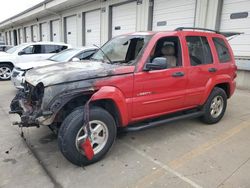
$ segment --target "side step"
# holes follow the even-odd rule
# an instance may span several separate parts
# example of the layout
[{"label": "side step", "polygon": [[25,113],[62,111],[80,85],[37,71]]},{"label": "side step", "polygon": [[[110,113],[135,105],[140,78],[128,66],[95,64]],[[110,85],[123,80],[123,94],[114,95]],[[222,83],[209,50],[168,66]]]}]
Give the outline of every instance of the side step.
[{"label": "side step", "polygon": [[122,129],[123,131],[127,132],[131,132],[138,131],[150,128],[172,122],[179,120],[188,119],[196,118],[201,116],[205,113],[202,111],[194,112],[188,114],[185,114],[177,116],[164,119],[153,121],[148,123],[144,123],[134,126],[132,125]]}]

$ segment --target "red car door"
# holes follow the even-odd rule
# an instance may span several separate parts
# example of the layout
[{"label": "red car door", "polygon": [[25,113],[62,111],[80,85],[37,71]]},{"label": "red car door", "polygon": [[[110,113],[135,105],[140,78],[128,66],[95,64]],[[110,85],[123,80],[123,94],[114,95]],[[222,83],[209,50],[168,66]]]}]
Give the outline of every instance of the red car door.
[{"label": "red car door", "polygon": [[215,64],[216,64],[212,55],[211,49],[208,38],[205,36],[193,36],[185,35],[183,41],[187,41],[184,45],[184,49],[185,47],[187,51],[187,54],[189,54],[188,61],[189,59],[189,66],[187,66],[187,72],[188,76],[187,78],[188,82],[187,83],[187,95],[186,100],[185,102],[186,106],[196,106],[200,105],[202,99],[205,95],[206,89],[206,87],[210,79],[217,74],[217,70]]},{"label": "red car door", "polygon": [[161,49],[166,45],[169,50],[171,47],[170,53],[166,55],[167,62],[171,61],[172,65],[176,63],[176,66],[166,68],[161,70],[141,71],[135,73],[134,78],[133,108],[132,116],[132,120],[135,121],[142,119],[153,117],[172,112],[177,111],[184,108],[184,101],[186,93],[187,73],[185,69],[182,64],[182,53],[179,36],[171,37],[167,37],[159,38],[156,44],[152,49],[152,52],[148,60],[149,61],[153,61],[154,58],[164,56]]}]

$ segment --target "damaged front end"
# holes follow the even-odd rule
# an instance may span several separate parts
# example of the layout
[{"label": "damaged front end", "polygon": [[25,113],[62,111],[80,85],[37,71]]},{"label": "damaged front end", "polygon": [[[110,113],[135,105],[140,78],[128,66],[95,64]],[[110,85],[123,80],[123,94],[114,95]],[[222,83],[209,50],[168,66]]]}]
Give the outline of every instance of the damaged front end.
[{"label": "damaged front end", "polygon": [[42,101],[44,94],[44,87],[42,83],[37,84],[36,86],[32,86],[31,84],[25,83],[24,85],[24,89],[18,91],[18,92],[12,101],[10,105],[10,110],[11,108],[10,114],[18,114],[22,120],[19,122],[12,123],[21,127],[30,127],[34,126],[39,127],[39,123],[38,118],[42,116],[49,116],[53,113],[49,112],[43,112],[41,109]]}]

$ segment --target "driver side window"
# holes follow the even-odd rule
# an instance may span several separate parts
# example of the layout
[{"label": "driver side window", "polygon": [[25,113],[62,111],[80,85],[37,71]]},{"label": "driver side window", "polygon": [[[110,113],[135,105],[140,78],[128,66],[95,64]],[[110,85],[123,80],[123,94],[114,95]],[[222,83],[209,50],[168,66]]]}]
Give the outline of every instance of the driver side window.
[{"label": "driver side window", "polygon": [[24,49],[22,51],[23,54],[34,54],[34,46],[29,46]]},{"label": "driver side window", "polygon": [[164,37],[157,41],[157,42],[151,53],[150,59],[151,63],[155,58],[165,58],[167,63],[167,68],[171,68],[180,67],[182,66],[182,57],[180,44],[179,37]]}]

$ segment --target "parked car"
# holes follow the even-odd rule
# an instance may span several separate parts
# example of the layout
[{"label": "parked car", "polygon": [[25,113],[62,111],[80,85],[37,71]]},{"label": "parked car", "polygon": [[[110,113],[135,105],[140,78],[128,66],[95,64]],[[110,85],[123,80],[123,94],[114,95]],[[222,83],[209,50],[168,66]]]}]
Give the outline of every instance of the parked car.
[{"label": "parked car", "polygon": [[23,82],[26,71],[31,69],[31,68],[44,66],[62,62],[77,61],[87,60],[88,59],[96,52],[97,48],[95,47],[84,47],[80,48],[70,48],[56,54],[45,60],[26,62],[28,63],[17,63],[12,72],[11,79],[12,82],[17,89],[21,89],[23,88],[22,83]]},{"label": "parked car", "polygon": [[43,60],[48,58],[54,54],[71,47],[72,46],[63,43],[43,42],[35,42],[33,43],[24,43],[9,49],[5,52],[0,52],[0,80],[8,80],[11,78],[11,74],[12,70],[16,63],[26,63],[30,61],[39,60]]},{"label": "parked car", "polygon": [[112,39],[93,55],[90,61],[84,63],[78,62],[57,64],[33,69],[27,72],[25,78],[25,89],[17,94],[11,104],[11,113],[18,113],[21,117],[21,121],[14,123],[22,127],[38,126],[43,125],[53,127],[59,127],[58,138],[59,147],[63,155],[71,162],[76,165],[87,165],[100,160],[108,152],[115,140],[118,128],[127,131],[134,131],[156,126],[180,119],[198,117],[207,124],[214,124],[221,120],[225,112],[227,104],[227,99],[233,95],[235,88],[236,68],[233,52],[226,38],[219,32],[189,30],[180,28],[170,32],[140,32],[119,36]]},{"label": "parked car", "polygon": [[0,45],[0,53],[1,51],[4,52],[8,50],[14,46],[8,45]]}]

